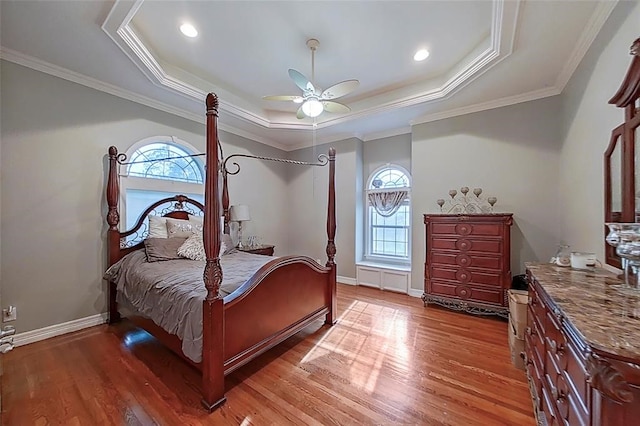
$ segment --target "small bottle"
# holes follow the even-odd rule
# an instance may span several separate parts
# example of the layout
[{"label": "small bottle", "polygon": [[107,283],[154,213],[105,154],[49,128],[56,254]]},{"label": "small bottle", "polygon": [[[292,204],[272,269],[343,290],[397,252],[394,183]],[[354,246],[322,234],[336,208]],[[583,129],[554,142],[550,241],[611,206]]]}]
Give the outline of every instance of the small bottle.
[{"label": "small bottle", "polygon": [[571,264],[571,253],[569,245],[559,245],[558,249],[555,256],[555,261],[556,265],[564,267],[569,267]]}]

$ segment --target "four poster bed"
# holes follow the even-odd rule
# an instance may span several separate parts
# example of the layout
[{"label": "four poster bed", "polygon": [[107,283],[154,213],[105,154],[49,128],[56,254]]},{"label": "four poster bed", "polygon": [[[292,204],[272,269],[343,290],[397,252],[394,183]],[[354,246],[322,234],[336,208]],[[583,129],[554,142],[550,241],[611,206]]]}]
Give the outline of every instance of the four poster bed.
[{"label": "four poster bed", "polygon": [[[226,161],[231,158],[223,159],[217,132],[218,98],[211,92],[206,98],[206,168],[204,205],[183,195],[162,199],[149,206],[132,229],[120,232],[118,165],[127,158],[114,147],[109,147],[109,170],[107,188],[108,256],[109,272],[117,271],[106,277],[109,281],[109,323],[120,320],[119,308],[125,303],[124,293],[138,291],[142,287],[126,287],[133,276],[156,266],[164,268],[159,277],[144,289],[147,293],[130,297],[144,301],[145,305],[126,317],[149,332],[171,349],[202,372],[202,403],[210,411],[225,402],[224,376],[286,339],[324,315],[326,324],[331,325],[336,322],[335,205],[335,150],[331,148],[328,156],[321,155],[317,164],[245,155],[234,155],[298,164],[329,165],[329,182],[327,224],[327,261],[324,267],[307,256],[288,256],[276,258],[253,255],[253,269],[233,259],[248,254],[222,255],[221,250],[222,227],[228,234],[229,210],[227,175],[238,173],[226,171]],[[147,233],[143,232],[153,213],[166,218],[187,220],[195,214],[203,221],[202,236],[206,263],[187,260],[175,260],[147,263],[144,256]],[[176,320],[184,330],[180,333],[170,333],[157,324],[150,309],[154,303],[174,311],[178,305],[188,312],[179,315],[198,314],[196,320]],[[244,272],[233,286],[225,288],[226,265]],[[188,302],[160,299],[168,294],[173,297],[177,289],[188,287],[192,297]],[[168,281],[197,276],[197,285],[183,281],[171,286],[161,277],[170,277],[168,269],[179,272]],[[188,327],[192,323],[201,324],[201,335]],[[195,345],[185,345],[189,336],[196,342],[198,354],[193,355]],[[224,225],[217,219],[224,215]],[[220,181],[223,187],[220,195]]]}]

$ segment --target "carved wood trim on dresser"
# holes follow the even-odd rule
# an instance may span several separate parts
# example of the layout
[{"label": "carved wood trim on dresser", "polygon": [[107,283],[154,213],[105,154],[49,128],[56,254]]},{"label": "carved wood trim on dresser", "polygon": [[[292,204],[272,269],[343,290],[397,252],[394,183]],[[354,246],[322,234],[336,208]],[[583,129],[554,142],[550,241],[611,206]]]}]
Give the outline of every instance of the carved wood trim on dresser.
[{"label": "carved wood trim on dresser", "polygon": [[511,285],[510,256],[510,227],[513,221],[511,213],[464,215],[457,214],[424,214],[426,238],[425,281],[422,299],[425,305],[433,303],[453,309],[481,315],[492,314],[508,317],[508,300],[507,291]]},{"label": "carved wood trim on dresser", "polygon": [[536,415],[540,424],[555,425],[628,426],[640,424],[640,294],[634,295],[621,290],[622,283],[614,275],[601,270],[584,272],[550,265],[527,264],[529,299],[527,325],[525,337],[525,364]]}]

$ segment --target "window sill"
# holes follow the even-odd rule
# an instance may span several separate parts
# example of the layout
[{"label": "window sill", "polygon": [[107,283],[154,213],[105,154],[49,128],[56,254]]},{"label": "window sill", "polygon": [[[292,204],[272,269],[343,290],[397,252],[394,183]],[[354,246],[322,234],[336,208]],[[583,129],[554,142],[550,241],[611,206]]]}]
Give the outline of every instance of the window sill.
[{"label": "window sill", "polygon": [[356,262],[356,266],[370,267],[389,270],[409,272],[411,271],[411,264],[398,264],[388,263],[380,261],[372,261],[362,261]]}]

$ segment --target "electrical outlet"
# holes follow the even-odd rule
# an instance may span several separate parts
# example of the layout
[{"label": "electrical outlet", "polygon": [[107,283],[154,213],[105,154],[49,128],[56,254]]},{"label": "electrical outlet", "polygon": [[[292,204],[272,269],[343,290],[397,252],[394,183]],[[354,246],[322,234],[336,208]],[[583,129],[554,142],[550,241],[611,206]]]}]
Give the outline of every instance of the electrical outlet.
[{"label": "electrical outlet", "polygon": [[2,310],[3,316],[2,315],[3,321],[3,322],[7,322],[16,320],[17,318],[17,308],[14,306],[9,306],[9,307]]}]

